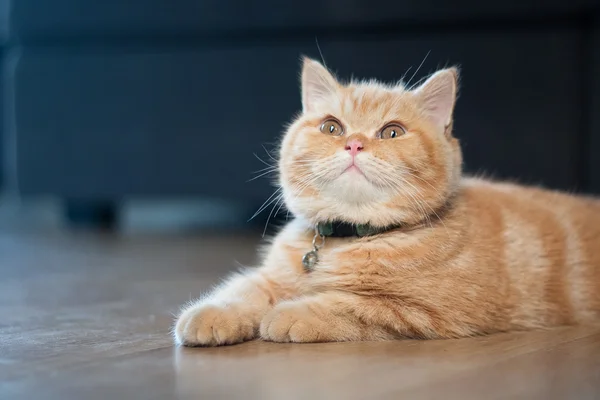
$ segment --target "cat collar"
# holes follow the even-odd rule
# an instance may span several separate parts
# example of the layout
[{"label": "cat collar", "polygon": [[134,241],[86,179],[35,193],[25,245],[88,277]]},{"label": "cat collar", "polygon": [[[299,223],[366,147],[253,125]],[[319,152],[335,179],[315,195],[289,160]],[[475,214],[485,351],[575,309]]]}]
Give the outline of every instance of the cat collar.
[{"label": "cat collar", "polygon": [[319,260],[318,250],[324,246],[326,237],[333,237],[337,238],[354,237],[360,238],[361,237],[377,235],[396,227],[378,227],[367,224],[355,224],[339,221],[329,221],[316,224],[312,245],[313,249],[305,254],[302,259],[302,263],[306,271],[311,271]]}]

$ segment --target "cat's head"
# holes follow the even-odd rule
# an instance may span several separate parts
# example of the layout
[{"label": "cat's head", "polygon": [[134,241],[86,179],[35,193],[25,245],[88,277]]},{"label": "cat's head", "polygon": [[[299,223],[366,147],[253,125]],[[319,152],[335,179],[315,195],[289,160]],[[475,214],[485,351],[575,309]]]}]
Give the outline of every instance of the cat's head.
[{"label": "cat's head", "polygon": [[402,84],[386,85],[374,81],[341,83],[321,64],[305,58],[301,78],[303,112],[287,129],[281,145],[279,167],[280,182],[288,210],[314,223],[332,220],[341,220],[358,224],[368,223],[379,226],[407,223],[417,223],[433,215],[456,190],[460,179],[462,159],[458,141],[452,135],[452,117],[457,91],[457,70],[453,68],[439,71],[415,89],[410,90]]}]

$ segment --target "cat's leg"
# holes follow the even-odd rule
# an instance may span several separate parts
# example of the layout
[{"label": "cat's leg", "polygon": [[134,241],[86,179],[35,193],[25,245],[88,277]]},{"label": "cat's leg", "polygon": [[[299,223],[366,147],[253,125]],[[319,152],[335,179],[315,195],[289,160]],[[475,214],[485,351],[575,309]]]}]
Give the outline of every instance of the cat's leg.
[{"label": "cat's leg", "polygon": [[260,322],[264,316],[273,306],[276,302],[283,298],[294,295],[296,274],[291,270],[266,266],[261,268],[235,275],[206,296],[192,303],[183,310],[177,320],[174,333],[176,343],[189,346],[214,346],[232,344],[253,339],[257,336]]},{"label": "cat's leg", "polygon": [[330,291],[303,297],[296,300],[284,301],[275,306],[264,318],[261,323],[260,330],[261,337],[266,340],[278,342],[327,342],[334,341],[391,340],[402,336],[393,326],[399,321],[393,321],[393,317],[387,311],[363,297],[347,293]]},{"label": "cat's leg", "polygon": [[396,299],[379,296],[365,296],[339,291],[326,291],[292,300],[280,302],[262,319],[260,330],[262,339],[278,342],[318,342],[341,341],[372,341],[405,338],[432,339],[465,337],[484,332],[475,325],[442,317],[443,310],[434,309],[417,301],[406,299]]}]

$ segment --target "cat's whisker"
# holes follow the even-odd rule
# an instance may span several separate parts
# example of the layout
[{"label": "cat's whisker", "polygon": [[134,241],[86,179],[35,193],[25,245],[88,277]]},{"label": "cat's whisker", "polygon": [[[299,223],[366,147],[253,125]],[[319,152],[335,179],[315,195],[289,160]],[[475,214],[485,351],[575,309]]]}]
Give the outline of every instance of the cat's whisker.
[{"label": "cat's whisker", "polygon": [[[407,193],[412,199],[419,209],[424,219],[426,219],[428,224],[432,227],[430,215],[433,214],[439,219],[447,230],[442,220],[434,209],[423,199],[422,191],[400,175],[399,176],[400,182],[396,182],[395,180],[384,175],[389,185],[397,188],[396,191],[400,194],[407,191],[406,186],[410,186],[416,193]],[[439,200],[444,200],[445,198],[441,194],[438,189],[422,178],[414,174],[407,171],[407,175],[418,179],[431,187]],[[373,162],[386,170],[393,167],[388,162],[374,157]],[[404,169],[409,170],[410,168],[402,166],[401,168]],[[429,212],[426,211],[425,207],[431,211]]]},{"label": "cat's whisker", "polygon": [[319,52],[319,54],[323,63],[323,65],[326,69],[327,67],[322,51],[317,38],[315,35],[315,40],[317,48]]},{"label": "cat's whisker", "polygon": [[293,201],[297,200],[306,189],[311,186],[314,186],[322,176],[326,173],[322,171],[318,173],[307,173],[297,177],[295,182],[291,184],[294,193],[292,198],[292,202]]},{"label": "cat's whisker", "polygon": [[[439,194],[439,190],[428,181],[421,177],[413,173],[418,171],[417,170],[403,166],[400,166],[400,169],[406,171],[407,175],[420,180],[422,182],[426,184],[430,187],[437,193]],[[444,196],[439,195],[442,199]]]},{"label": "cat's whisker", "polygon": [[246,182],[250,182],[260,178],[267,175],[277,172],[277,168],[275,168],[266,171],[246,181]]},{"label": "cat's whisker", "polygon": [[[446,196],[443,195],[439,190],[434,187],[430,185],[432,190],[434,191],[433,195],[439,202],[440,203],[439,206],[443,205],[446,201]],[[409,177],[420,179],[418,176],[407,174]],[[424,183],[428,183],[427,182],[421,179]]]},{"label": "cat's whisker", "polygon": [[[425,202],[423,202],[424,205],[428,207],[431,211],[438,219],[444,227],[447,234],[449,235],[449,232],[443,220],[431,206]],[[413,185],[405,179],[404,178],[405,183],[412,187],[413,188],[418,192],[420,192],[418,188]]]},{"label": "cat's whisker", "polygon": [[296,201],[309,186],[313,185],[320,179],[324,176],[330,172],[327,170],[323,170],[319,173],[315,174],[304,174],[307,176],[301,177],[300,183],[297,188],[297,192],[294,197],[292,201]]},{"label": "cat's whisker", "polygon": [[277,216],[280,210],[284,205],[285,207],[285,201],[283,193],[280,197],[281,199],[279,206],[275,212],[275,217]]},{"label": "cat's whisker", "polygon": [[273,194],[271,194],[263,204],[252,216],[248,221],[250,221],[256,217],[258,215],[271,204],[277,198],[276,196],[281,193],[283,189],[284,188],[280,187],[275,190]]},{"label": "cat's whisker", "polygon": [[258,170],[251,172],[254,174],[260,173],[267,170],[276,170],[279,168],[276,166],[272,166],[268,167],[262,168]]},{"label": "cat's whisker", "polygon": [[[386,185],[393,188],[397,195],[405,195],[409,197],[411,201],[410,200],[411,207],[416,207],[415,211],[427,222],[429,226],[432,226],[429,214],[424,207],[426,206],[433,211],[433,209],[425,202],[421,199],[420,192],[415,186],[406,181],[401,177],[397,179],[387,175],[374,175]],[[388,164],[382,160],[377,160],[376,163],[380,165]],[[413,191],[406,187],[408,183],[417,193],[413,193]]]},{"label": "cat's whisker", "polygon": [[429,182],[423,178],[415,174],[408,171],[406,171],[406,175],[412,178],[418,179],[419,180],[430,187],[433,191],[438,200],[441,200],[443,203],[447,197],[441,193],[439,189],[434,186]]},{"label": "cat's whisker", "polygon": [[[332,172],[331,162],[325,162],[321,163],[311,163],[311,169],[304,174],[297,177],[298,180],[303,180],[309,178],[318,180],[323,178]],[[318,173],[312,172],[315,170],[319,171]]]},{"label": "cat's whisker", "polygon": [[[269,222],[273,214],[273,212],[277,206],[277,205],[283,198],[283,193],[281,193],[276,199],[275,203],[272,208],[267,218],[264,229],[262,235],[263,239],[265,235],[268,227]],[[275,213],[275,217],[277,214],[278,213]]]},{"label": "cat's whisker", "polygon": [[337,158],[334,154],[333,156],[326,157],[322,157],[316,156],[314,158],[305,156],[301,158],[297,159],[294,160],[293,165],[297,164],[318,163],[326,163],[332,161]]},{"label": "cat's whisker", "polygon": [[275,165],[273,165],[262,159],[258,154],[254,153],[253,154],[257,159],[268,167],[278,167]]},{"label": "cat's whisker", "polygon": [[428,214],[422,204],[422,203],[416,195],[409,190],[406,189],[408,188],[403,187],[401,191],[401,192],[407,195],[411,198],[413,206],[417,207],[417,210],[414,210],[420,215],[421,219],[425,220],[430,227],[432,226],[431,222],[429,218]]},{"label": "cat's whisker", "polygon": [[264,144],[261,145],[268,157],[277,164],[278,162],[278,160],[272,156],[270,152],[269,152]]},{"label": "cat's whisker", "polygon": [[294,199],[298,199],[301,194],[310,186],[315,184],[322,176],[326,174],[326,172],[320,172],[322,173],[316,175],[310,176],[310,179],[304,179],[300,180],[297,188],[298,192],[294,197]]},{"label": "cat's whisker", "polygon": [[412,68],[412,66],[409,66],[408,68],[401,77],[398,84],[402,84],[400,85],[405,86],[404,81],[404,80],[406,76],[410,71]]},{"label": "cat's whisker", "polygon": [[[427,59],[431,52],[431,50],[429,50],[417,68],[410,78],[406,84],[406,86],[410,85],[410,83],[412,80],[417,74]],[[408,90],[412,90],[412,86],[408,89]]]}]

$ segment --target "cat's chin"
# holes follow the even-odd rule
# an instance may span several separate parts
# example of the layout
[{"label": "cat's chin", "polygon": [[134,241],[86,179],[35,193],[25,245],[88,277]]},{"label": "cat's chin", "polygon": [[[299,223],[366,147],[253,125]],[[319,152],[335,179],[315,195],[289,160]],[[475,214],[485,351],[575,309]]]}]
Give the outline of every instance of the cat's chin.
[{"label": "cat's chin", "polygon": [[326,185],[321,189],[321,193],[326,197],[336,201],[336,203],[367,204],[375,202],[380,202],[389,198],[389,194],[383,189],[373,184],[359,168],[351,167],[345,171],[334,181]]},{"label": "cat's chin", "polygon": [[384,188],[375,185],[362,173],[358,171],[346,170],[333,180],[319,186],[314,195],[310,196],[292,191],[284,190],[286,206],[296,215],[311,220],[349,219],[353,221],[357,219],[364,218],[360,223],[370,222],[373,216],[368,216],[364,212],[374,210],[392,199],[393,194]]}]

